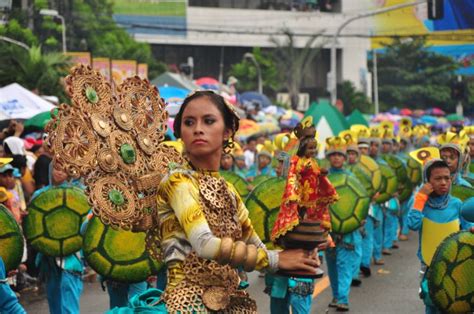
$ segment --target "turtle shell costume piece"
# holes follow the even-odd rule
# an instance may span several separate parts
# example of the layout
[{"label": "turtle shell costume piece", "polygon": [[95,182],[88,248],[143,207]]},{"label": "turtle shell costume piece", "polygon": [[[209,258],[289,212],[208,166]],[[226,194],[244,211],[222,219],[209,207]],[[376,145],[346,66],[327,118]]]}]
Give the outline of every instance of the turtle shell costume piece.
[{"label": "turtle shell costume piece", "polygon": [[17,268],[21,261],[23,254],[24,243],[22,233],[19,226],[14,218],[8,209],[2,205],[0,205],[0,255],[4,262],[5,266],[7,272]]},{"label": "turtle shell costume piece", "polygon": [[[145,231],[145,241],[141,235],[135,243],[146,247],[150,260],[143,253],[142,247],[131,252],[123,247],[123,241],[116,241],[99,230],[96,237],[86,237],[85,249],[91,260],[95,252],[101,263],[96,263],[96,271],[106,276],[111,274],[119,268],[121,260],[128,251],[149,266],[135,268],[124,281],[136,281],[132,273],[141,275],[158,269],[160,261],[167,263],[168,281],[166,290],[159,303],[166,304],[167,311],[184,313],[219,311],[233,313],[256,313],[256,305],[240,287],[240,281],[236,269],[240,267],[247,271],[269,267],[277,270],[277,252],[267,251],[252,227],[247,212],[236,190],[225,182],[218,172],[208,173],[194,169],[174,147],[163,143],[168,116],[158,90],[147,81],[138,77],[128,78],[116,88],[112,88],[103,76],[88,67],[81,65],[72,69],[72,73],[66,79],[67,91],[71,99],[71,106],[61,105],[58,112],[46,127],[49,134],[47,142],[55,163],[63,168],[73,178],[84,178],[87,194],[94,213],[103,225],[128,231]],[[192,235],[208,228],[212,240],[205,242],[211,245],[212,252],[206,251],[208,258],[202,258],[197,252],[204,249],[194,242],[202,237]],[[120,238],[124,232],[113,235]],[[99,224],[92,223],[91,228]],[[111,261],[116,265],[107,265]]]},{"label": "turtle shell costume piece", "polygon": [[359,228],[363,220],[367,217],[369,208],[370,200],[368,193],[356,177],[342,173],[328,174],[329,179],[334,186],[340,198],[338,201],[330,206],[332,231],[336,233],[343,234],[349,233]]},{"label": "turtle shell costume piece", "polygon": [[439,309],[446,313],[472,313],[474,309],[474,236],[470,231],[460,231],[449,236],[439,245],[432,260],[431,266],[428,270],[427,275],[428,286],[431,299]]},{"label": "turtle shell costume piece", "polygon": [[239,175],[231,171],[220,171],[221,176],[228,182],[232,184],[237,190],[241,198],[244,199],[248,196],[249,192],[248,187],[247,189],[248,183],[244,178],[243,178]]},{"label": "turtle shell costume piece", "polygon": [[87,198],[81,188],[72,187],[59,187],[48,189],[42,192],[31,201],[28,207],[28,215],[25,220],[24,227],[25,236],[34,248],[38,251],[46,255],[54,257],[63,257],[79,251],[82,245],[82,237],[80,234],[80,227],[90,208]]}]

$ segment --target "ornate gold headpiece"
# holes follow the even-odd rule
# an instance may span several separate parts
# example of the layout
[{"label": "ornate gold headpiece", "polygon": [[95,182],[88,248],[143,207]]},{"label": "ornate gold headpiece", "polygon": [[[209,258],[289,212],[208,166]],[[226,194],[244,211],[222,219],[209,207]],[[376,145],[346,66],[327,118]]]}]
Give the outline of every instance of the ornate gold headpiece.
[{"label": "ornate gold headpiece", "polygon": [[61,167],[73,178],[84,178],[87,188],[86,192],[94,213],[106,224],[127,229],[151,219],[156,212],[156,194],[158,185],[162,177],[168,170],[169,164],[182,163],[182,158],[175,148],[162,143],[166,132],[168,115],[158,91],[148,80],[143,80],[136,76],[128,79],[114,89],[102,75],[87,66],[80,65],[71,69],[71,73],[66,79],[66,90],[71,100],[71,105],[62,104],[46,127],[48,133],[47,144],[55,163]]}]

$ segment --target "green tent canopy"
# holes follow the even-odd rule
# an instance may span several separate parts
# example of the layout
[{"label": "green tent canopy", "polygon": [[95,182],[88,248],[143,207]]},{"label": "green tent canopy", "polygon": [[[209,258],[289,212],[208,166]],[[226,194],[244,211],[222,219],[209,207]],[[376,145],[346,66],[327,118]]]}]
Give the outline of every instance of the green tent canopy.
[{"label": "green tent canopy", "polygon": [[193,83],[193,82],[183,75],[175,73],[167,72],[165,72],[160,75],[152,80],[151,79],[151,84],[155,85],[156,86],[169,86],[181,88],[189,90],[196,90],[200,88],[199,86]]},{"label": "green tent canopy", "polygon": [[[24,124],[25,130],[34,131],[43,131],[46,125],[51,119],[51,113],[50,111],[46,111],[38,114],[27,120],[26,120]],[[58,110],[56,107],[54,111],[56,115]]]},{"label": "green tent canopy", "polygon": [[349,127],[356,124],[360,124],[364,125],[368,127],[369,125],[368,121],[366,119],[361,112],[357,109],[355,109],[351,114],[346,117],[346,120],[349,126]]},{"label": "green tent canopy", "polygon": [[324,140],[328,137],[335,136],[339,134],[340,132],[349,128],[349,125],[344,117],[335,106],[333,106],[327,101],[320,101],[319,103],[313,102],[308,110],[306,111],[305,116],[313,116],[313,122],[317,129],[321,140]]}]

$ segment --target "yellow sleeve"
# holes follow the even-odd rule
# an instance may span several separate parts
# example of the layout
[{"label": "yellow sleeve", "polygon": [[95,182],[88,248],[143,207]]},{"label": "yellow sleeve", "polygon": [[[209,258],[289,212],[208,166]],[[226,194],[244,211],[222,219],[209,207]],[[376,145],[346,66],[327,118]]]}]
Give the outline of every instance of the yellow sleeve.
[{"label": "yellow sleeve", "polygon": [[228,185],[231,191],[235,196],[237,201],[238,215],[239,220],[241,224],[242,230],[242,241],[248,244],[252,244],[256,246],[258,251],[256,270],[261,270],[269,266],[269,261],[266,247],[257,234],[254,229],[251,221],[249,217],[249,213],[244,203],[241,199],[238,193],[233,185],[228,183]]},{"label": "yellow sleeve", "polygon": [[172,209],[180,224],[183,229],[187,239],[193,248],[200,257],[207,259],[215,259],[219,251],[221,243],[221,239],[213,235],[208,224],[199,202],[200,197],[199,194],[198,182],[190,173],[180,172],[176,172],[167,177],[169,178],[160,184],[160,194]]}]

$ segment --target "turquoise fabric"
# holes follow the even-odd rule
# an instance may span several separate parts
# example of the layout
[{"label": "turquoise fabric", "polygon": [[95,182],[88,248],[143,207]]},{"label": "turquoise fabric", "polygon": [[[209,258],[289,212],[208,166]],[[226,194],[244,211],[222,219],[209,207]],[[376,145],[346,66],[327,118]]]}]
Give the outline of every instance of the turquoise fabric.
[{"label": "turquoise fabric", "polygon": [[141,294],[135,296],[131,298],[129,302],[128,307],[114,308],[105,313],[114,314],[123,314],[142,313],[146,314],[150,313],[168,313],[165,303],[162,301],[160,299],[163,292],[160,290],[152,288],[147,290]]},{"label": "turquoise fabric", "polygon": [[[422,261],[421,254],[421,247],[422,221],[424,217],[438,223],[447,223],[457,219],[459,219],[461,225],[461,229],[466,230],[474,226],[474,223],[469,223],[462,218],[461,213],[462,202],[457,198],[449,196],[449,200],[445,208],[436,209],[430,206],[428,201],[422,211],[418,211],[412,207],[408,215],[408,225],[411,230],[418,231],[420,235],[419,240],[419,245],[417,255],[421,262]],[[429,200],[433,205],[444,201],[444,197],[429,197]]]},{"label": "turquoise fabric", "polygon": [[[20,304],[15,294],[10,287],[7,282],[0,281],[0,313],[9,314],[21,314],[26,313],[22,306]],[[0,280],[6,279],[6,271],[4,263],[0,256]]]},{"label": "turquoise fabric", "polygon": [[375,221],[373,217],[368,216],[365,223],[362,241],[362,255],[361,266],[368,268],[370,268],[371,261],[373,253],[374,237],[374,227]]},{"label": "turquoise fabric", "polygon": [[337,300],[337,304],[349,304],[349,295],[353,274],[354,262],[357,258],[355,250],[346,249],[344,246],[336,246],[336,248],[330,248],[326,250],[326,256],[327,266],[333,298]]}]

